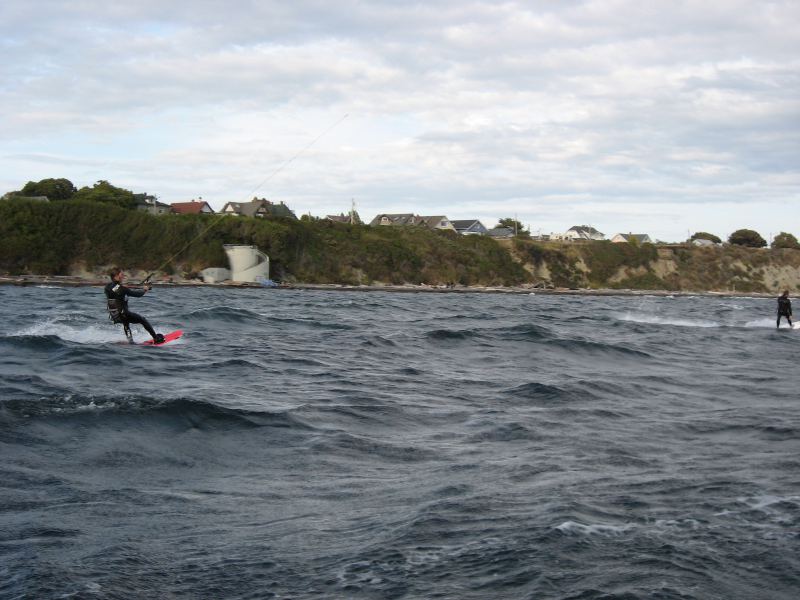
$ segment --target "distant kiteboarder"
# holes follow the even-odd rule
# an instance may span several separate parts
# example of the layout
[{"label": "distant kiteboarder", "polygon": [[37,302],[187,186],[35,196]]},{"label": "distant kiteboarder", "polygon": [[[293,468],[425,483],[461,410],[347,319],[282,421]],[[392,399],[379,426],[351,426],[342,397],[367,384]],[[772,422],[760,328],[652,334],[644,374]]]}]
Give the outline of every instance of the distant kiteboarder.
[{"label": "distant kiteboarder", "polygon": [[105,286],[104,291],[107,298],[107,307],[110,319],[116,324],[122,324],[128,341],[133,343],[130,324],[141,324],[152,337],[154,345],[164,343],[164,336],[156,332],[145,318],[128,310],[127,297],[142,297],[151,289],[151,285],[147,283],[140,289],[132,289],[124,285],[125,274],[122,269],[117,267],[112,269],[109,273],[111,282]]},{"label": "distant kiteboarder", "polygon": [[777,323],[776,327],[780,328],[781,317],[786,317],[791,329],[793,325],[791,317],[792,315],[792,309],[788,291],[784,291],[777,301]]}]

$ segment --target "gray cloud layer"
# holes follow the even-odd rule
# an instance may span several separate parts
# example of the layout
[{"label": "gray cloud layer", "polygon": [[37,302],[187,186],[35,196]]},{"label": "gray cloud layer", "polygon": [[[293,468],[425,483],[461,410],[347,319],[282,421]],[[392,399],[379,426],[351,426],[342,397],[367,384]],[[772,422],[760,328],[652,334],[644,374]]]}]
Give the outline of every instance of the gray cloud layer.
[{"label": "gray cloud layer", "polygon": [[[0,46],[3,52],[0,89],[0,151],[10,166],[0,179],[9,189],[23,184],[14,176],[60,176],[71,160],[89,180],[116,177],[173,201],[198,193],[221,202],[232,199],[347,112],[350,119],[267,187],[267,192],[318,214],[343,208],[356,196],[365,213],[400,210],[492,219],[515,212],[535,227],[557,228],[588,221],[609,229],[644,228],[664,237],[682,235],[686,227],[726,229],[746,225],[772,227],[764,215],[797,199],[800,110],[798,8],[797,2],[635,2],[629,1],[553,2],[235,2],[24,2],[13,0],[0,7]],[[91,173],[92,164],[109,170]]]}]

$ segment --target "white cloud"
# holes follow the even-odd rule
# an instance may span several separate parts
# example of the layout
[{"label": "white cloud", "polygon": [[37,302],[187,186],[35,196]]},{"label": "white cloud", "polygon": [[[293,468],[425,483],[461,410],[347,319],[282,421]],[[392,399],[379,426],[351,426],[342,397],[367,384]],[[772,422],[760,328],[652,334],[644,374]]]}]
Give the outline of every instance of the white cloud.
[{"label": "white cloud", "polygon": [[771,228],[782,218],[771,210],[797,198],[800,117],[798,3],[789,1],[757,3],[729,0],[713,5],[697,1],[643,3],[626,0],[551,2],[324,2],[320,1],[236,3],[139,1],[128,3],[9,0],[0,7],[0,109],[5,117],[0,122],[0,185],[14,190],[30,179],[65,175],[81,186],[101,178],[177,201],[201,195],[216,205],[241,196],[348,112],[351,116],[264,185],[261,193],[287,202],[299,212],[338,213],[355,197],[363,216],[397,210],[490,220],[518,213],[521,219],[549,230],[596,222],[609,230],[626,230],[625,217],[657,237],[678,239],[685,228],[715,230],[740,218]]}]

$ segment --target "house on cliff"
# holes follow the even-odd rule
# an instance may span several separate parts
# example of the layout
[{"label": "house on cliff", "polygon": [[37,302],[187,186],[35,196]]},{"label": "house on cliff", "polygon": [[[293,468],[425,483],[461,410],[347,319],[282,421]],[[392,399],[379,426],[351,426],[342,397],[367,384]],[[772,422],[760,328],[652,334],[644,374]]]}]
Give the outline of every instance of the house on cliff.
[{"label": "house on cliff", "polygon": [[488,229],[478,220],[472,219],[470,220],[455,220],[451,221],[452,225],[459,234],[464,235],[487,235]]},{"label": "house on cliff", "polygon": [[0,201],[6,201],[21,200],[28,201],[45,202],[49,202],[49,198],[46,196],[25,196],[18,192],[9,192],[0,197]]},{"label": "house on cliff", "polygon": [[404,213],[402,214],[380,214],[373,218],[369,225],[372,226],[399,226],[399,227],[420,225],[422,218],[410,213]]},{"label": "house on cliff", "polygon": [[508,227],[496,227],[487,231],[486,235],[493,239],[510,239],[514,237],[514,230]]},{"label": "house on cliff", "polygon": [[451,221],[445,216],[441,215],[435,216],[425,216],[421,217],[423,225],[433,230],[451,231],[455,233],[456,230]]},{"label": "house on cliff", "polygon": [[193,200],[189,202],[172,203],[170,206],[173,213],[178,214],[214,214],[214,211],[207,202],[200,200]]},{"label": "house on cliff", "polygon": [[447,217],[442,215],[432,216],[420,216],[409,213],[401,214],[379,214],[370,222],[370,226],[394,226],[399,227],[424,226],[434,230],[444,230],[456,232],[455,228]]},{"label": "house on cliff", "polygon": [[276,204],[266,199],[260,199],[255,197],[249,202],[227,202],[219,213],[234,216],[246,216],[258,218],[273,217],[287,217],[297,220],[296,215],[282,201]]},{"label": "house on cliff", "polygon": [[579,226],[574,226],[567,230],[560,238],[567,241],[599,241],[605,239],[605,235],[594,228],[586,225]]},{"label": "house on cliff", "polygon": [[626,234],[618,233],[612,237],[610,241],[613,243],[633,243],[637,244],[654,243],[648,234],[634,234],[630,233]]},{"label": "house on cliff", "polygon": [[362,222],[357,212],[353,210],[346,214],[342,213],[339,215],[327,215],[324,219],[337,223],[342,223],[356,225],[361,225]]},{"label": "house on cliff", "polygon": [[691,245],[699,247],[711,247],[722,246],[722,243],[717,243],[711,240],[700,238],[698,238],[691,241]]},{"label": "house on cliff", "polygon": [[146,212],[158,215],[171,213],[171,208],[169,204],[163,203],[157,200],[157,197],[146,193],[138,193],[133,195],[134,199],[134,208],[139,211]]}]

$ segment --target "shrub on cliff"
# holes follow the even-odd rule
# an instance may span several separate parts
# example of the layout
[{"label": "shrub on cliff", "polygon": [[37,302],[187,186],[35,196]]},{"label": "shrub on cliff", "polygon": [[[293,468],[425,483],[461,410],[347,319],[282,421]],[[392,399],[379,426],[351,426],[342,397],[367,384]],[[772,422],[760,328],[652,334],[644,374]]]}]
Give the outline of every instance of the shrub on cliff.
[{"label": "shrub on cliff", "polygon": [[795,236],[789,233],[782,232],[774,237],[771,247],[775,249],[783,248],[794,249],[800,249],[800,244]]},{"label": "shrub on cliff", "polygon": [[753,230],[745,229],[741,229],[734,232],[730,235],[728,240],[730,244],[755,248],[759,248],[767,246],[767,243],[760,234]]},{"label": "shrub on cliff", "polygon": [[48,178],[36,182],[30,181],[20,190],[20,195],[30,197],[45,196],[51,201],[70,200],[78,190],[70,180],[63,178]]},{"label": "shrub on cliff", "polygon": [[636,245],[638,244],[612,243],[608,241],[597,241],[581,246],[582,258],[590,270],[587,276],[590,282],[597,287],[606,287],[611,278],[618,273],[621,268],[627,268],[634,269],[643,267],[649,270],[650,263],[657,259],[657,249],[652,244]]},{"label": "shrub on cliff", "polygon": [[91,187],[86,186],[80,189],[72,196],[72,200],[79,201],[88,201],[101,203],[112,204],[125,208],[135,208],[135,200],[133,192],[122,188],[117,187],[104,180],[100,180]]}]

